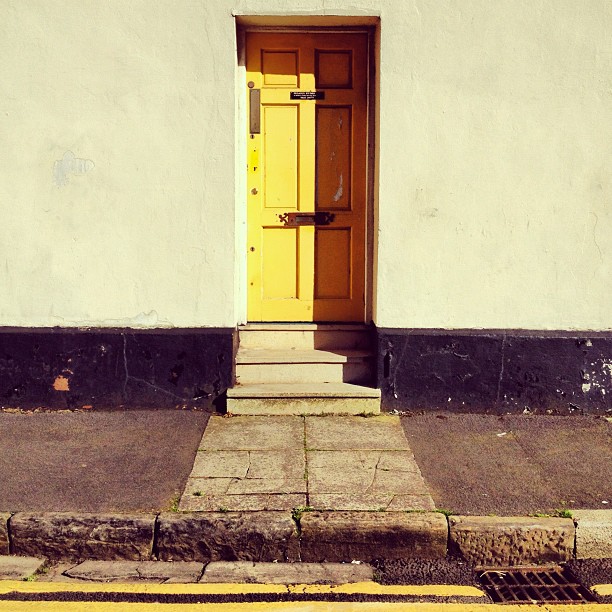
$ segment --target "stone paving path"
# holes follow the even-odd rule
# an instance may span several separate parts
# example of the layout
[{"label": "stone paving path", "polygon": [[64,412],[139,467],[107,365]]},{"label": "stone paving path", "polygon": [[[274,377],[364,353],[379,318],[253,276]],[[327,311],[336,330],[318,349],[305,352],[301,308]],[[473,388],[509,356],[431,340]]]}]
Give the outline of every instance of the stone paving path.
[{"label": "stone paving path", "polygon": [[341,417],[257,416],[211,417],[200,444],[192,470],[179,504],[180,511],[290,510],[294,508],[311,507],[322,510],[433,510],[434,504],[409,447],[398,417],[384,415],[375,417]]}]

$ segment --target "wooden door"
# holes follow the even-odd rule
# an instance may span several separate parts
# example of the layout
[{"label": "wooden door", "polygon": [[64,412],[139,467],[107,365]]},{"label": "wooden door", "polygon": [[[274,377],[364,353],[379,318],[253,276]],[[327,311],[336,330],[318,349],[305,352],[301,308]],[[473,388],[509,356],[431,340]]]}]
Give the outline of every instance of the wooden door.
[{"label": "wooden door", "polygon": [[365,321],[365,299],[367,168],[367,35],[363,33],[330,34],[316,33],[274,33],[255,32],[247,34],[246,66],[249,107],[248,134],[248,233],[248,321]]}]

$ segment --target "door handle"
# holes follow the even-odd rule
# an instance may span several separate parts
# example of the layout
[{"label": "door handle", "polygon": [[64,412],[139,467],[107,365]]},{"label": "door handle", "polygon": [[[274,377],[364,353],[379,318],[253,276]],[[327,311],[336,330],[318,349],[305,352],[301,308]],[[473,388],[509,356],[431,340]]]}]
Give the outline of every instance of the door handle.
[{"label": "door handle", "polygon": [[260,134],[260,89],[249,89],[249,125],[251,134]]},{"label": "door handle", "polygon": [[316,226],[329,225],[335,218],[334,213],[318,211],[320,212],[290,212],[278,215],[279,219],[284,225],[286,227],[309,226]]}]

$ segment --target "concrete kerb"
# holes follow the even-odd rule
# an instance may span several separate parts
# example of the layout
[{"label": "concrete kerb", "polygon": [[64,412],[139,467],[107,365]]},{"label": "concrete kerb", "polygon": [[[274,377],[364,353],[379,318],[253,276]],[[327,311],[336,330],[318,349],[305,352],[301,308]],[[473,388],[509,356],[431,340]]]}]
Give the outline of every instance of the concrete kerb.
[{"label": "concrete kerb", "polygon": [[282,511],[133,514],[57,513],[0,513],[0,554],[43,557],[52,561],[115,560],[147,561],[152,560],[209,562],[213,561],[322,562],[370,561],[377,558],[442,558],[448,555],[458,555],[476,565],[512,565],[567,561],[573,558],[597,558],[612,557],[612,547],[609,536],[612,529],[612,511],[575,511],[577,519],[546,517],[502,517],[446,516],[438,512],[324,512],[305,510],[301,515]]}]

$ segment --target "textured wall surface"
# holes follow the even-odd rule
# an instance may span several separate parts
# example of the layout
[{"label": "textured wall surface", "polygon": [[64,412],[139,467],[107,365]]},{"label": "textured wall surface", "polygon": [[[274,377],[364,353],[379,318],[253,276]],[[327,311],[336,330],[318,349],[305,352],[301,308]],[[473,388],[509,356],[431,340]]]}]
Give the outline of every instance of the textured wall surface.
[{"label": "textured wall surface", "polygon": [[558,332],[554,333],[504,331],[478,332],[378,329],[378,384],[382,391],[382,404],[385,409],[416,410],[427,408],[464,411],[507,412],[547,412],[566,414],[582,411],[604,412],[609,409],[612,395],[612,334],[604,332],[587,335]]},{"label": "textured wall surface", "polygon": [[163,331],[111,330],[100,332],[55,329],[24,333],[19,331],[0,331],[0,407],[35,408],[41,406],[48,408],[142,408],[211,407],[233,382],[234,329]]},{"label": "textured wall surface", "polygon": [[587,0],[577,3],[554,0],[499,0],[492,11],[489,0],[352,0],[169,0],[24,2],[7,0],[1,5],[0,80],[5,86],[0,111],[3,151],[0,167],[0,326],[232,327],[244,313],[243,218],[244,83],[236,52],[235,14],[305,17],[344,15],[380,16],[377,155],[374,320],[381,327],[457,328],[611,329],[612,210],[610,206],[612,119],[612,10],[607,0]]}]

